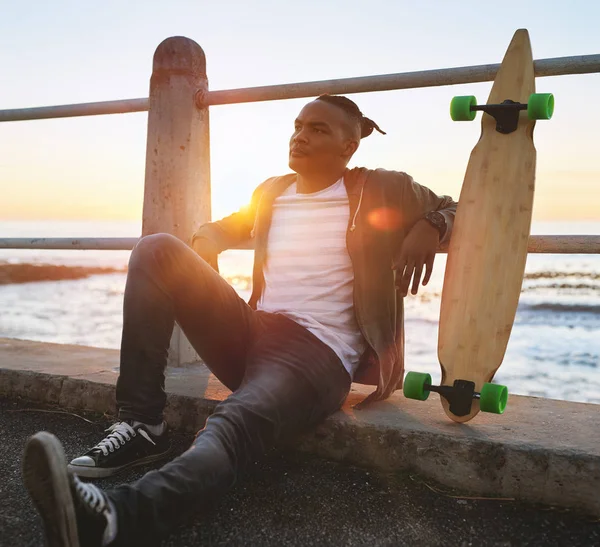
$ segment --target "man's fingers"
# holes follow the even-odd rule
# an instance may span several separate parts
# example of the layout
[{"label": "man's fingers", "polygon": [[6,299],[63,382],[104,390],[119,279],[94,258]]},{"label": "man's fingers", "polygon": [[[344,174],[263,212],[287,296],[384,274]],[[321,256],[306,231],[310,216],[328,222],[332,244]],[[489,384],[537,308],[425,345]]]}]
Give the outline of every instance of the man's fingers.
[{"label": "man's fingers", "polygon": [[420,282],[423,268],[423,264],[419,263],[417,263],[415,267],[414,277],[413,278],[412,291],[411,291],[413,295],[416,295],[418,291],[418,287]]},{"label": "man's fingers", "polygon": [[431,254],[424,260],[421,258],[412,258],[409,254],[408,256],[402,255],[394,262],[392,267],[396,272],[396,286],[401,292],[403,296],[407,295],[410,288],[412,294],[417,294],[419,285],[421,282],[421,277],[423,277],[422,283],[425,285],[429,282],[432,274],[435,255]]},{"label": "man's fingers", "polygon": [[435,257],[435,253],[429,258],[427,259],[426,264],[426,268],[425,275],[423,279],[423,285],[427,285],[430,279],[432,274],[434,261]]},{"label": "man's fingers", "polygon": [[403,296],[406,296],[408,292],[408,288],[410,284],[410,282],[415,266],[414,261],[410,261],[405,268],[401,280],[400,285],[400,289]]},{"label": "man's fingers", "polygon": [[402,285],[408,287],[413,272],[415,267],[415,265],[414,261],[410,261],[406,266],[404,270],[404,272],[402,276]]}]

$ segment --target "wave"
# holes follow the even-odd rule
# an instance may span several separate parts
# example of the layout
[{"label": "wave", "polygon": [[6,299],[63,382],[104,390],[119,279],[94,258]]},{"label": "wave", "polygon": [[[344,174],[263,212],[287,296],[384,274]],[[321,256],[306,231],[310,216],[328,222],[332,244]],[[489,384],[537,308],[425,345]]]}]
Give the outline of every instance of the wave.
[{"label": "wave", "polygon": [[567,272],[545,271],[537,272],[526,273],[524,277],[525,280],[534,279],[545,279],[568,278],[584,278],[594,280],[600,280],[600,273],[592,272]]},{"label": "wave", "polygon": [[585,283],[549,283],[551,284],[535,285],[536,286],[523,287],[522,292],[533,292],[543,290],[559,290],[564,289],[586,291],[600,291],[600,285],[591,284]]},{"label": "wave", "polygon": [[548,312],[566,313],[589,314],[600,314],[600,305],[571,304],[549,303],[540,303],[538,304],[525,304],[520,307],[525,310],[543,312],[550,311]]},{"label": "wave", "polygon": [[48,281],[54,281],[73,280],[85,278],[94,275],[100,275],[126,272],[126,268],[103,267],[71,266],[44,264],[20,263],[0,263],[0,285],[13,284]]}]

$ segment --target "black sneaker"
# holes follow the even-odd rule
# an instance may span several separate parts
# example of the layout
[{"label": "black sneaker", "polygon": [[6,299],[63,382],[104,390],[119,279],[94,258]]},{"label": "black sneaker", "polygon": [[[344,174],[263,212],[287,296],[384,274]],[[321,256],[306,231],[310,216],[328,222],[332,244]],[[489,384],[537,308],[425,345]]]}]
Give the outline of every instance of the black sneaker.
[{"label": "black sneaker", "polygon": [[122,421],[114,424],[105,431],[109,434],[95,446],[83,455],[72,460],[68,467],[69,471],[86,478],[100,478],[113,475],[125,469],[165,458],[170,452],[171,447],[166,425],[164,431],[161,435],[152,435],[143,424],[132,425],[133,422]]},{"label": "black sneaker", "polygon": [[26,444],[23,459],[23,476],[25,485],[33,501],[43,520],[48,547],[102,547],[105,530],[109,522],[116,528],[116,517],[106,495],[96,486],[80,482],[77,477],[68,473],[64,451],[58,439],[48,432],[40,432],[30,438]]}]

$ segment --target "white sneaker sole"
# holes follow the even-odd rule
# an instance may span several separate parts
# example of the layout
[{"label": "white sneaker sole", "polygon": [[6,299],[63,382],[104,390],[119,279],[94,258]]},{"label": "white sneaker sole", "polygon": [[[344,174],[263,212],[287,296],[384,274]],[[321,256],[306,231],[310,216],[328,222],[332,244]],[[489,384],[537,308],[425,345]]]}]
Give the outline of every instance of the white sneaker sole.
[{"label": "white sneaker sole", "polygon": [[26,444],[22,461],[24,483],[35,505],[43,520],[48,547],[80,547],[78,536],[76,516],[67,472],[65,455],[61,444],[55,436],[46,432],[40,432],[31,437]]},{"label": "white sneaker sole", "polygon": [[68,471],[76,474],[80,477],[91,478],[103,478],[111,476],[134,467],[140,466],[167,458],[171,452],[171,447],[163,453],[152,455],[123,466],[108,468],[85,466],[81,466],[70,464],[68,466]]}]

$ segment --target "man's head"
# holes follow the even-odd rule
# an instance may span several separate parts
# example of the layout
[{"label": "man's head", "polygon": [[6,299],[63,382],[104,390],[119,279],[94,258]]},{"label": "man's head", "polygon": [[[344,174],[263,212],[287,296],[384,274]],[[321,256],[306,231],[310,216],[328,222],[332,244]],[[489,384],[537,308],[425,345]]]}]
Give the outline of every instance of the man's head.
[{"label": "man's head", "polygon": [[358,107],[354,102],[342,96],[323,95],[304,106],[296,119],[294,132],[290,140],[289,155],[289,167],[301,175],[309,176],[343,171],[359,145],[360,139],[370,135],[374,128],[384,134],[373,121],[363,116]]}]

